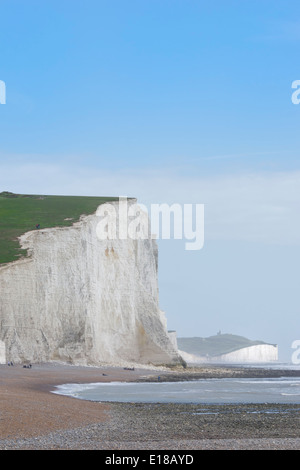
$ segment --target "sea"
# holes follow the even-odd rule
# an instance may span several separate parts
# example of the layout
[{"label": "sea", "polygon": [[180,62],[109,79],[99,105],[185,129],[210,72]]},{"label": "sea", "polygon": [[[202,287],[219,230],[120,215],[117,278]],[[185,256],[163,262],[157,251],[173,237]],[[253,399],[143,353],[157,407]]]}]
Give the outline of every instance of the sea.
[{"label": "sea", "polygon": [[[74,397],[79,399],[100,402],[147,403],[223,404],[251,403],[274,404],[300,404],[300,377],[252,378],[212,378],[188,381],[168,382],[160,382],[159,374],[156,382],[114,382],[79,384],[71,383],[57,386],[53,393]],[[253,366],[267,369],[300,370],[300,365],[288,364],[262,364]],[[247,364],[247,368],[252,367]]]}]

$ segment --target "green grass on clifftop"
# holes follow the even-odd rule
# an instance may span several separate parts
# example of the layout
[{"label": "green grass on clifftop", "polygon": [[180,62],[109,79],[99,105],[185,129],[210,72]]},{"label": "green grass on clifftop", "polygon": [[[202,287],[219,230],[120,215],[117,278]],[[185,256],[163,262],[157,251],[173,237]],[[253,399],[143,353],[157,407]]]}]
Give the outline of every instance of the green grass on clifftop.
[{"label": "green grass on clifftop", "polygon": [[26,255],[26,251],[21,249],[17,237],[29,231],[36,229],[36,225],[40,223],[40,229],[44,228],[70,226],[80,218],[83,214],[88,215],[94,213],[100,204],[119,199],[115,197],[98,197],[64,196],[32,195],[13,194],[7,191],[0,193],[0,264],[11,262],[17,260],[22,256]]}]

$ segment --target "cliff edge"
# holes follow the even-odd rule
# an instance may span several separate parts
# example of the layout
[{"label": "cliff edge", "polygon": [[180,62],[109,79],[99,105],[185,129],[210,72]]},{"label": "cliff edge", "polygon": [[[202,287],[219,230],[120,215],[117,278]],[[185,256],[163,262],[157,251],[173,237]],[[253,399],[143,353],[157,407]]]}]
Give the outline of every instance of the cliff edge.
[{"label": "cliff edge", "polygon": [[[159,307],[157,268],[158,251],[156,242],[150,238],[137,240],[101,239],[97,236],[97,226],[99,219],[96,213],[81,217],[79,221],[68,227],[41,228],[27,232],[19,238],[22,250],[27,250],[28,256],[0,266],[0,347],[2,360],[18,362],[66,361],[76,364],[96,365],[102,363],[118,364],[126,362],[148,364],[178,363],[181,359],[168,334],[165,316]],[[112,202],[118,212],[120,203]]]}]

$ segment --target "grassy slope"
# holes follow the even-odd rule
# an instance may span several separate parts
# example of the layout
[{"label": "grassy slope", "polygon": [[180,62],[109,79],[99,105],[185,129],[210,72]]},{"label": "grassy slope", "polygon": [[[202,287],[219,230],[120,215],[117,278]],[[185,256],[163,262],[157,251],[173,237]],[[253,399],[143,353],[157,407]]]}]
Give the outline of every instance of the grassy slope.
[{"label": "grassy slope", "polygon": [[[109,201],[115,200],[118,198],[108,197],[92,197],[70,196],[25,195],[18,195],[6,192],[0,193],[0,264],[10,262],[18,259],[27,253],[21,250],[17,238],[21,235],[36,228],[36,224],[40,224],[40,228],[46,228],[60,226],[69,226],[78,221],[81,215],[94,213],[100,204]],[[64,220],[69,218],[73,220]]]},{"label": "grassy slope", "polygon": [[262,341],[253,341],[241,336],[228,334],[219,334],[206,338],[197,337],[189,338],[179,338],[177,339],[179,349],[188,353],[203,356],[207,355],[211,357],[217,356],[228,353],[247,347],[259,344],[267,344]]}]

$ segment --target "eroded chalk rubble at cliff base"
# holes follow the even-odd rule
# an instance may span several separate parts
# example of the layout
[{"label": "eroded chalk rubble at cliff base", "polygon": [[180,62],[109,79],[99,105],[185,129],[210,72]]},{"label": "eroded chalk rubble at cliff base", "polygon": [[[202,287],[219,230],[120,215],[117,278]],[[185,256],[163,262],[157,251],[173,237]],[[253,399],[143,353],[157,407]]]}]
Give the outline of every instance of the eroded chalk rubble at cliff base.
[{"label": "eroded chalk rubble at cliff base", "polygon": [[21,246],[28,251],[28,257],[0,267],[0,319],[1,323],[0,338],[2,360],[20,362],[28,361],[35,362],[58,360],[81,364],[118,363],[122,361],[157,364],[176,363],[180,360],[177,350],[168,333],[165,317],[159,306],[157,270],[157,243],[150,238],[143,240],[102,240],[97,237],[96,227],[99,220],[96,214],[85,216],[71,227],[42,229],[26,233],[20,239]]}]

